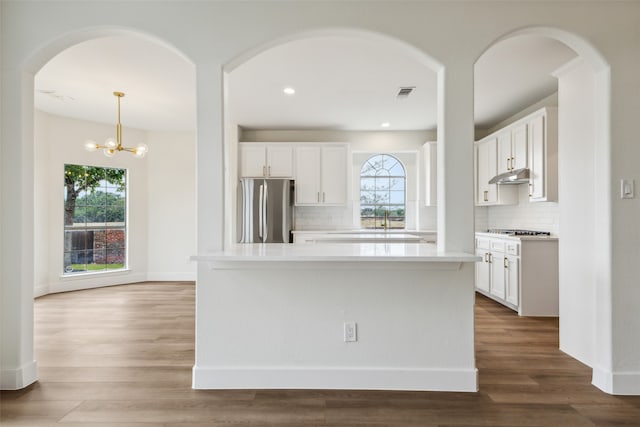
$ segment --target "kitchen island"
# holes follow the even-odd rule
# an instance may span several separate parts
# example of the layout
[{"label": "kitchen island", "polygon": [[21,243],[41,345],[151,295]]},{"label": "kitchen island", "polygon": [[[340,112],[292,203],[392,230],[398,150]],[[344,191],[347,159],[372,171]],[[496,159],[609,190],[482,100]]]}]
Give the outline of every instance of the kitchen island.
[{"label": "kitchen island", "polygon": [[200,389],[283,388],[477,391],[477,379],[474,354],[474,264],[480,257],[464,253],[438,253],[435,245],[420,243],[327,243],[320,245],[259,244],[235,245],[221,252],[191,257],[199,262],[197,288],[196,341],[196,361],[193,371],[193,387]]}]

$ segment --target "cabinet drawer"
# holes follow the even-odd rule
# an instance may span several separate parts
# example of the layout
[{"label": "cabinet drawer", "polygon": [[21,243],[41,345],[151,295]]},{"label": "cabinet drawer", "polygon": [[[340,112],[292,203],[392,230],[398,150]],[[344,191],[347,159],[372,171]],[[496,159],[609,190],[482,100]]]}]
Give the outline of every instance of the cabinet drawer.
[{"label": "cabinet drawer", "polygon": [[510,255],[519,256],[519,254],[520,244],[513,242],[507,242],[506,245],[506,253]]},{"label": "cabinet drawer", "polygon": [[481,238],[477,238],[476,241],[476,247],[477,249],[490,250],[491,248],[491,241],[488,239]]},{"label": "cabinet drawer", "polygon": [[490,246],[491,251],[499,252],[504,253],[505,251],[505,242],[503,241],[491,241],[491,248]]}]

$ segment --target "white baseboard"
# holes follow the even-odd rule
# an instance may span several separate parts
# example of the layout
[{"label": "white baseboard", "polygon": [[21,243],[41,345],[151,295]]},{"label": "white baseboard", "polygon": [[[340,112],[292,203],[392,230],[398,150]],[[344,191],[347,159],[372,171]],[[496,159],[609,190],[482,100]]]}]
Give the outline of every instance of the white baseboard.
[{"label": "white baseboard", "polygon": [[593,368],[592,384],[608,394],[617,395],[640,395],[640,372],[611,372],[598,367]]},{"label": "white baseboard", "polygon": [[49,285],[44,284],[46,285],[36,285],[34,289],[34,298],[37,298],[46,295],[50,293],[50,289]]},{"label": "white baseboard", "polygon": [[196,272],[186,272],[164,273],[158,273],[149,272],[147,275],[147,281],[196,281]]},{"label": "white baseboard", "polygon": [[147,277],[146,274],[118,274],[101,276],[96,274],[92,275],[70,277],[66,281],[49,285],[49,293],[53,293],[64,292],[103,287],[120,285],[147,281]]},{"label": "white baseboard", "polygon": [[31,362],[23,365],[16,369],[4,369],[0,370],[0,390],[18,390],[26,387],[38,380],[37,369],[37,364],[35,360]]},{"label": "white baseboard", "polygon": [[476,392],[478,388],[477,369],[418,369],[368,368],[232,368],[200,367],[196,365],[193,369],[193,389],[350,389],[373,390],[402,390]]}]

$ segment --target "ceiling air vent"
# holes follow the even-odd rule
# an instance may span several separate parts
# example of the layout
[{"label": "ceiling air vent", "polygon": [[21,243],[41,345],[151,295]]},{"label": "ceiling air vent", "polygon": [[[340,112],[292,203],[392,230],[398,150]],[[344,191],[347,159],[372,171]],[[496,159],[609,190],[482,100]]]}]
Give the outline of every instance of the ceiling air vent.
[{"label": "ceiling air vent", "polygon": [[399,99],[404,99],[408,97],[415,89],[415,87],[413,86],[411,87],[400,87],[398,92],[396,96]]}]

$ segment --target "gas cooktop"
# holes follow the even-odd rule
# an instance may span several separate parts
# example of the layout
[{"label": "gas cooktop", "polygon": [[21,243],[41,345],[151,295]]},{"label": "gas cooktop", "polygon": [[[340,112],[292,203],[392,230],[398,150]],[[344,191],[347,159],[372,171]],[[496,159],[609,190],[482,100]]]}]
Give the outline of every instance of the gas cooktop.
[{"label": "gas cooktop", "polygon": [[513,236],[550,236],[551,234],[550,232],[533,230],[513,229],[488,229],[487,232],[490,233],[501,234]]}]

